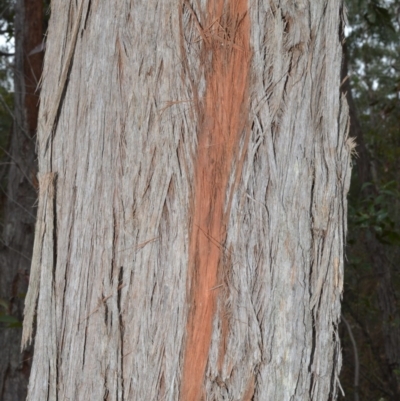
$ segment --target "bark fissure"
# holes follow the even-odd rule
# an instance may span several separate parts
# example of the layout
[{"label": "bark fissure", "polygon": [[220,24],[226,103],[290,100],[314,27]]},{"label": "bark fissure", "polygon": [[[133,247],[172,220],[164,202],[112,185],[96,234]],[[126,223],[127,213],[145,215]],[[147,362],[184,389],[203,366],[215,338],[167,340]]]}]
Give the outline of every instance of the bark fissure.
[{"label": "bark fissure", "polygon": [[[71,69],[73,57],[75,50],[76,42],[78,37],[78,33],[81,22],[83,7],[85,0],[81,0],[77,12],[77,16],[73,26],[69,45],[61,74],[59,80],[59,85],[56,94],[55,101],[48,113],[48,117],[46,123],[44,146],[41,151],[47,152],[48,148],[52,142],[52,137],[55,133],[59,117],[63,103],[63,98],[65,95],[67,87],[68,79]],[[50,160],[50,169],[52,165],[52,153],[51,151]]]}]

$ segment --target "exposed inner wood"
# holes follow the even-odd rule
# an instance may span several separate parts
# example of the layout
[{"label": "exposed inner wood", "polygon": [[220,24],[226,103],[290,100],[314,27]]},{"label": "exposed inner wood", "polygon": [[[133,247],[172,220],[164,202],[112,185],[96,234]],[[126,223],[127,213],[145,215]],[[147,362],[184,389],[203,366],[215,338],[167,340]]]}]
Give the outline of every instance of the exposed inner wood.
[{"label": "exposed inner wood", "polygon": [[181,396],[183,400],[203,400],[202,392],[203,380],[208,358],[214,316],[219,289],[213,289],[218,285],[219,269],[225,269],[221,264],[221,256],[226,233],[226,218],[224,211],[228,196],[227,191],[229,178],[239,155],[239,144],[247,124],[248,96],[247,89],[251,55],[250,46],[250,25],[247,10],[247,0],[231,1],[226,4],[222,0],[209,2],[206,18],[207,22],[203,26],[204,50],[202,56],[206,60],[212,59],[210,64],[205,63],[206,89],[200,116],[197,153],[195,163],[195,184],[192,214],[193,221],[190,242],[189,258],[190,280],[190,309],[187,327],[187,335]]}]

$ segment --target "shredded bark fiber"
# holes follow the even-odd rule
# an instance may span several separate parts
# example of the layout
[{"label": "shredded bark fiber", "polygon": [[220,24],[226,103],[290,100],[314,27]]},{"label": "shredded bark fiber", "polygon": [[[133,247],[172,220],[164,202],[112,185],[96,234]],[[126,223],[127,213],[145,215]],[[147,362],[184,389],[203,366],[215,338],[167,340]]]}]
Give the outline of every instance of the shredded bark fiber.
[{"label": "shredded bark fiber", "polygon": [[343,250],[345,242],[346,196],[350,180],[347,106],[340,94],[341,45],[338,31],[341,19],[342,0],[271,0],[267,1],[155,0],[76,1],[53,0],[41,94],[38,142],[39,177],[51,174],[58,177],[51,192],[40,179],[40,197],[34,261],[39,259],[27,298],[33,303],[26,309],[24,339],[29,342],[36,313],[35,349],[27,401],[79,400],[254,401],[268,400],[321,401],[335,399],[341,360],[337,333],[343,280]]}]

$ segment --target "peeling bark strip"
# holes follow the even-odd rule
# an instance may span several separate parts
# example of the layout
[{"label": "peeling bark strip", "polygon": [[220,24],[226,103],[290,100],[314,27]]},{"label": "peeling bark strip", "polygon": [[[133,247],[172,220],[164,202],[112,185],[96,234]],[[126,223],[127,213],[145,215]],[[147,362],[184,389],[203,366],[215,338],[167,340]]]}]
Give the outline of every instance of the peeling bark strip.
[{"label": "peeling bark strip", "polygon": [[206,87],[203,99],[198,106],[199,118],[198,148],[195,157],[195,181],[189,254],[190,306],[187,328],[187,334],[183,373],[181,400],[203,400],[203,379],[207,363],[212,332],[212,324],[216,308],[216,297],[219,291],[213,289],[219,284],[217,280],[221,275],[220,269],[228,268],[221,265],[221,256],[226,236],[227,215],[229,211],[228,181],[232,171],[233,163],[239,156],[239,145],[248,123],[248,80],[251,57],[250,42],[250,27],[247,0],[229,1],[209,1],[204,21],[199,21],[198,27],[203,43],[203,51],[201,55],[205,69]]},{"label": "peeling bark strip", "polygon": [[54,255],[53,247],[54,233],[54,211],[55,183],[56,177],[55,173],[46,173],[39,175],[39,194],[37,218],[37,222],[35,230],[35,240],[32,258],[32,262],[29,287],[25,300],[24,321],[21,347],[23,349],[30,344],[32,339],[33,325],[38,299],[40,287],[44,285],[41,279],[50,280],[53,273],[54,263],[53,255]]}]

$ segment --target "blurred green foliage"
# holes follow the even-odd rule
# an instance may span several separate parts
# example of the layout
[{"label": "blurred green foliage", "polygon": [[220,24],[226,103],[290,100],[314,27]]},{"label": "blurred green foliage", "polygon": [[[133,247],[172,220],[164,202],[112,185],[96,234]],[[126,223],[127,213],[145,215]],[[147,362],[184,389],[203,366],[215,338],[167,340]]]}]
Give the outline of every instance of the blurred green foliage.
[{"label": "blurred green foliage", "polygon": [[[13,57],[7,56],[1,54],[12,54],[14,50],[14,0],[0,0],[0,34],[2,38],[0,48],[0,159],[3,163],[7,163],[5,150],[7,150],[13,122],[13,100],[14,96],[13,91],[13,72],[14,68],[13,61]],[[0,167],[0,179],[6,174],[1,174],[5,169]]]},{"label": "blurred green foliage", "polygon": [[0,300],[0,324],[2,324],[7,328],[22,328],[22,323],[20,320],[13,316],[9,314],[9,305],[5,300],[1,299]]},{"label": "blurred green foliage", "polygon": [[349,59],[349,73],[359,118],[365,135],[365,141],[371,157],[373,173],[374,184],[378,185],[393,181],[397,181],[400,164],[400,136],[399,132],[400,114],[399,102],[400,82],[400,41],[399,37],[400,11],[400,0],[387,1],[369,0],[347,0],[349,27],[350,32],[346,40]]},{"label": "blurred green foliage", "polygon": [[[395,180],[390,182],[381,184],[376,193],[374,192],[368,193],[362,198],[357,198],[351,199],[349,206],[349,216],[351,227],[347,244],[352,245],[356,243],[356,239],[361,235],[360,230],[368,230],[374,233],[379,242],[386,245],[395,245],[400,246],[400,233],[398,229],[398,223],[390,211],[392,207],[400,198],[400,193],[398,189],[398,184]],[[361,191],[368,187],[372,187],[372,183],[368,182],[361,186]]]},{"label": "blurred green foliage", "polygon": [[[343,313],[351,323],[360,358],[360,377],[359,396],[362,401],[392,400],[397,398],[389,384],[389,371],[385,347],[383,315],[379,305],[377,290],[379,279],[377,275],[378,267],[373,265],[380,258],[391,278],[391,283],[396,299],[400,294],[400,193],[399,189],[400,161],[400,0],[347,0],[348,20],[346,44],[352,93],[363,136],[360,140],[364,142],[369,159],[355,158],[349,199],[348,218],[348,240]],[[345,399],[354,399],[354,352],[346,330],[342,327],[341,331],[344,359],[341,379],[346,395]],[[357,174],[360,163],[368,163],[369,178],[366,182]],[[389,323],[393,329],[400,324],[394,315]],[[376,248],[371,248],[371,243],[377,243]]]}]

